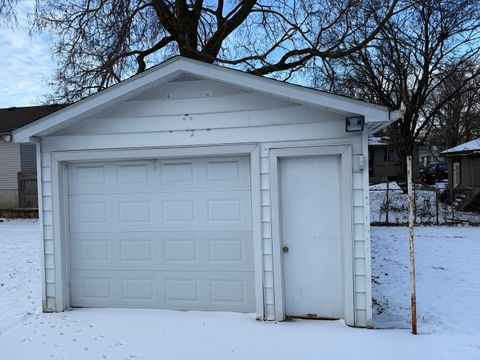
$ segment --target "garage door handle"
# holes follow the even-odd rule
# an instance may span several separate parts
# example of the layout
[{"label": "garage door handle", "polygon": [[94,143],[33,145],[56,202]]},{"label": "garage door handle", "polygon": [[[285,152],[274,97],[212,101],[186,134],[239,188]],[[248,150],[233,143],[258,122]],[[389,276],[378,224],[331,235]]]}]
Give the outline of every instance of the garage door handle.
[{"label": "garage door handle", "polygon": [[289,251],[289,250],[288,246],[283,246],[283,248],[282,249],[284,253],[288,253]]}]

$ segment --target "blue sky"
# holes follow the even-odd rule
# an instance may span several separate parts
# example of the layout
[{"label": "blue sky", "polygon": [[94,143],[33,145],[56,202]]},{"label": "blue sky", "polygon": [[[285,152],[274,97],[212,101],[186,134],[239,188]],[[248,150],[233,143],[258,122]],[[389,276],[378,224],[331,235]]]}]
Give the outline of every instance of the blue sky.
[{"label": "blue sky", "polygon": [[0,24],[0,87],[1,91],[0,100],[0,108],[15,106],[25,106],[38,104],[42,103],[42,97],[51,91],[48,85],[48,80],[52,78],[54,70],[54,62],[51,57],[49,36],[43,35],[34,35],[32,38],[29,34],[30,25],[27,18],[27,14],[32,8],[33,1],[25,1],[20,3],[17,12],[17,24],[8,26],[4,24]]}]

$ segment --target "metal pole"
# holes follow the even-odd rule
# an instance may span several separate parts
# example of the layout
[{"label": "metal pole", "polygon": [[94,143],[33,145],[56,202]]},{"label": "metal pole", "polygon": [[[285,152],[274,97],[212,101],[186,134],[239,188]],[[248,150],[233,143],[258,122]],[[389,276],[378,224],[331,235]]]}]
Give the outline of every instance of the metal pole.
[{"label": "metal pole", "polygon": [[411,300],[411,312],[412,334],[417,334],[416,302],[416,291],[415,268],[414,245],[414,203],[412,187],[412,157],[407,155],[407,177],[408,197],[409,219],[409,240],[410,262],[410,278]]}]

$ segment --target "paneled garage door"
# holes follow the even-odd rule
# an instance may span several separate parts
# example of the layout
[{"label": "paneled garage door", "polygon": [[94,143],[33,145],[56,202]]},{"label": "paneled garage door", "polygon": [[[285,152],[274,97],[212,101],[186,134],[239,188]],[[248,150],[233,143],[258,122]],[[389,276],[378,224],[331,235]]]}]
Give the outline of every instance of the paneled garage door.
[{"label": "paneled garage door", "polygon": [[116,307],[135,307],[192,310],[221,310],[247,312],[255,312],[250,179],[249,157],[223,157],[219,158],[206,158],[122,161],[98,163],[72,163],[68,165],[69,211],[71,267],[71,306]]}]

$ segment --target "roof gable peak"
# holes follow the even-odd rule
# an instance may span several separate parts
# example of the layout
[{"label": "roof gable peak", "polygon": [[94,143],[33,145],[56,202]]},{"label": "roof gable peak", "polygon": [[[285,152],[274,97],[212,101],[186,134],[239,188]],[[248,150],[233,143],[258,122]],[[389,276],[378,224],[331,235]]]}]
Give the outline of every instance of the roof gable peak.
[{"label": "roof gable peak", "polygon": [[286,83],[280,81],[246,73],[240,71],[179,56],[176,56],[143,72],[75,103],[55,113],[42,118],[14,132],[14,141],[19,142],[29,142],[31,137],[38,136],[44,136],[59,129],[70,125],[93,114],[104,110],[120,102],[130,99],[163,83],[193,81],[204,79],[217,81],[246,90],[254,91],[286,100],[296,102],[330,111],[340,112],[350,115],[364,115],[367,122],[380,124],[389,122],[389,113],[387,108],[341,96]]}]

